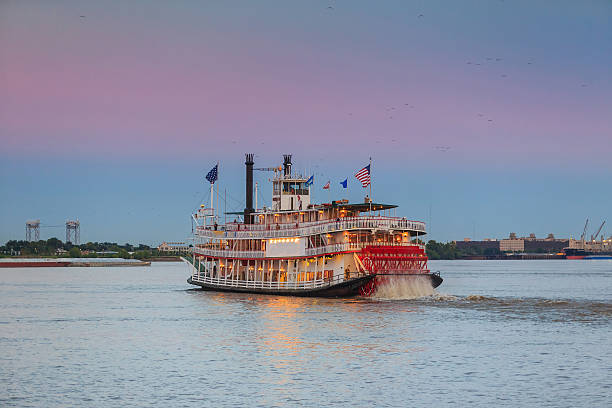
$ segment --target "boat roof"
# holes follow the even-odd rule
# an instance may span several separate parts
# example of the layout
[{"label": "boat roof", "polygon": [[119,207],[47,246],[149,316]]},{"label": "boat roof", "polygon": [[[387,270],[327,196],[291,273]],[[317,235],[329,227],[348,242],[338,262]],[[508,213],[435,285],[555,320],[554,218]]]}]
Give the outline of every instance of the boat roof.
[{"label": "boat roof", "polygon": [[387,204],[379,203],[343,203],[341,204],[337,204],[336,206],[341,209],[363,212],[369,211],[370,209],[374,211],[385,210],[399,207],[396,205]]},{"label": "boat roof", "polygon": [[[328,208],[337,208],[341,210],[354,211],[360,212],[375,211],[386,210],[399,207],[395,205],[380,203],[345,203],[334,201],[335,202],[314,205],[310,208],[298,210],[277,210],[273,211],[269,208],[268,211],[255,211],[254,214],[279,213],[305,212],[322,210]],[[227,212],[224,214],[233,215],[244,215],[244,211],[237,211],[233,212]]]}]

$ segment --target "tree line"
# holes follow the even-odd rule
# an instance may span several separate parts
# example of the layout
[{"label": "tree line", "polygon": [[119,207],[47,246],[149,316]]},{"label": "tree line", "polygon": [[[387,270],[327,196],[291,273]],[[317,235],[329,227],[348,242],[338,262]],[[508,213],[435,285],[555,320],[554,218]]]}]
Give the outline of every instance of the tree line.
[{"label": "tree line", "polygon": [[431,240],[426,245],[426,252],[430,260],[445,260],[460,259],[471,256],[489,256],[502,254],[499,250],[494,248],[488,248],[484,249],[476,247],[472,247],[461,250],[457,248],[455,242],[450,242],[444,243]]},{"label": "tree line", "polygon": [[[133,245],[128,243],[122,244],[111,242],[88,242],[84,244],[74,245],[69,242],[63,242],[59,239],[55,238],[48,238],[50,239],[36,241],[10,240],[0,247],[0,256],[38,256],[55,257],[55,256],[76,258],[84,256],[89,258],[104,257],[115,257],[127,259],[147,259],[152,257],[161,256],[174,255],[172,253],[160,252],[156,249],[144,244]],[[98,254],[97,252],[107,252]]]},{"label": "tree line", "polygon": [[[0,248],[0,256],[12,256],[16,255],[27,256],[46,256],[50,257],[59,256],[77,258],[82,256],[91,257],[117,257],[127,259],[131,258],[138,259],[146,259],[159,256],[178,255],[173,253],[163,252],[144,244],[133,245],[128,243],[122,244],[110,242],[90,242],[79,245],[74,245],[69,242],[63,242],[55,237],[47,240],[34,241],[30,242],[22,240],[10,240]],[[443,243],[431,239],[426,245],[426,252],[430,260],[444,260],[461,259],[469,256],[490,255],[500,254],[491,248],[483,250],[479,248],[470,248],[466,250],[458,250],[454,242]],[[99,255],[95,252],[109,252]],[[67,252],[58,251],[58,248]]]}]

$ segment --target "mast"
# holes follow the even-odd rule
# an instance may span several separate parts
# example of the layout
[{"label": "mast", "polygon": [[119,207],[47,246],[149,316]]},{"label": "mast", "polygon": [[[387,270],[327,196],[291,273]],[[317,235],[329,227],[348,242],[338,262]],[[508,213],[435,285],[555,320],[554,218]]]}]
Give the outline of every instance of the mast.
[{"label": "mast", "polygon": [[212,182],[210,185],[210,201],[211,199],[210,207],[212,212],[213,210],[213,216],[214,214],[214,206],[213,208],[214,200],[214,185]]},{"label": "mast", "polygon": [[369,189],[369,216],[371,216],[372,206],[372,169],[371,165],[372,161],[372,159],[370,156],[369,161],[370,178]]}]

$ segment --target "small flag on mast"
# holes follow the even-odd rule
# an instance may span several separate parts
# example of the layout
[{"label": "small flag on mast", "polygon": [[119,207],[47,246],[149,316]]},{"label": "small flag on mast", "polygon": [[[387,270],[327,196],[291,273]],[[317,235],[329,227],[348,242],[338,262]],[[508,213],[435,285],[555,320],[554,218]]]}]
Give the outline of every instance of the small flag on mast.
[{"label": "small flag on mast", "polygon": [[323,187],[323,189],[329,189],[330,187],[330,181],[328,181]]},{"label": "small flag on mast", "polygon": [[309,179],[306,182],[306,186],[309,186],[313,184],[314,180],[314,175],[311,175]]},{"label": "small flag on mast", "polygon": [[364,188],[370,185],[371,178],[370,177],[370,165],[368,165],[355,174],[355,176],[362,184]]},{"label": "small flag on mast", "polygon": [[341,184],[343,188],[347,188],[348,180],[349,179],[346,179],[343,181],[339,183]]},{"label": "small flag on mast", "polygon": [[206,176],[205,178],[212,184],[216,183],[215,182],[218,178],[218,164],[213,167]]}]

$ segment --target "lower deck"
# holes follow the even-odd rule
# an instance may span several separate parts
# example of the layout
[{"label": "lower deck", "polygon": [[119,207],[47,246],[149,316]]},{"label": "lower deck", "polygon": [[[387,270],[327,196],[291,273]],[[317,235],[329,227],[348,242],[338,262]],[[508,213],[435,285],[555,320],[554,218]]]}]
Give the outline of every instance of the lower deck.
[{"label": "lower deck", "polygon": [[375,275],[368,275],[364,274],[347,280],[341,279],[304,282],[299,283],[295,282],[252,282],[214,278],[203,276],[192,276],[186,281],[191,284],[199,286],[204,290],[230,292],[256,293],[260,294],[281,295],[316,297],[347,297],[359,295],[362,288],[375,278]]},{"label": "lower deck", "polygon": [[192,266],[192,273],[188,283],[200,286],[206,290],[259,293],[283,295],[332,297],[351,296],[359,294],[368,296],[380,284],[399,277],[403,282],[407,278],[424,278],[436,288],[441,282],[439,275],[430,274],[426,266],[427,258],[418,253],[413,253],[420,248],[377,247],[351,253],[339,253],[309,258],[274,258],[246,259],[213,257],[195,252],[184,260]]}]

